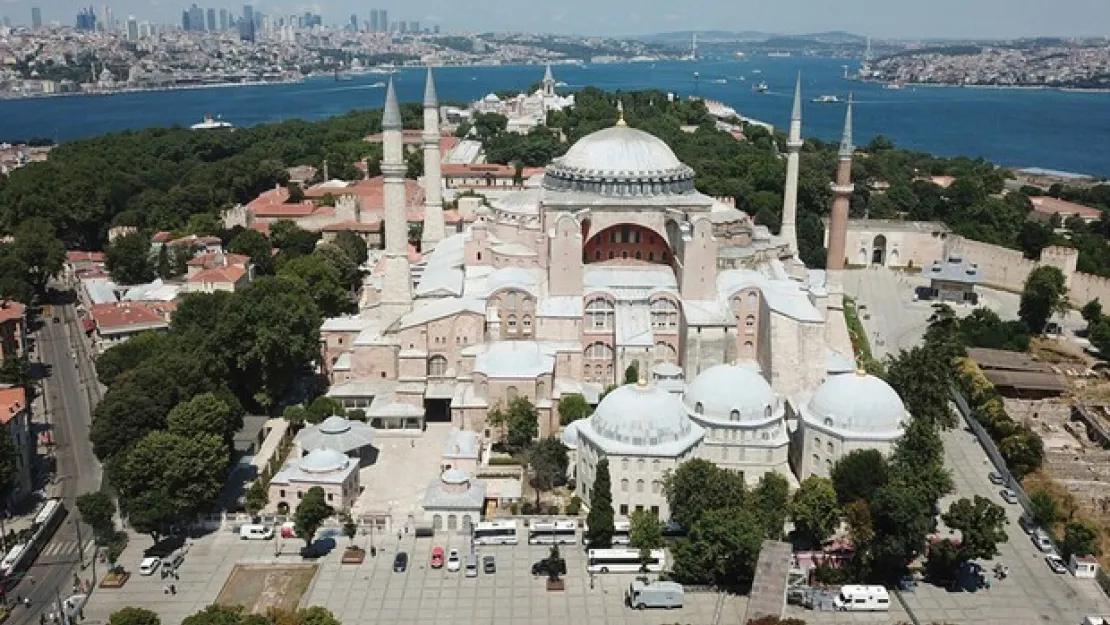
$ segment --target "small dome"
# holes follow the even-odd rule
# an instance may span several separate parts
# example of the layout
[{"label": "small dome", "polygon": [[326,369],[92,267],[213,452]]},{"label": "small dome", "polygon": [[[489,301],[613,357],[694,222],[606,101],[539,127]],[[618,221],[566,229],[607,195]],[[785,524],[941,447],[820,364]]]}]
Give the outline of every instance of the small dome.
[{"label": "small dome", "polygon": [[645,447],[682,440],[690,434],[693,425],[678,397],[657,386],[642,383],[621,386],[608,394],[600,403],[590,421],[590,425],[597,435],[613,441]]},{"label": "small dome", "polygon": [[688,410],[697,417],[702,416],[711,419],[725,421],[764,421],[774,413],[778,406],[777,397],[768,383],[753,366],[740,364],[723,364],[709,368],[697,376],[689,386],[684,396],[684,402]]},{"label": "small dome", "polygon": [[465,471],[456,468],[452,468],[443,472],[441,476],[441,481],[446,484],[451,484],[455,485],[468,483],[470,479],[469,474]]},{"label": "small dome", "polygon": [[574,421],[564,427],[561,433],[560,439],[563,445],[570,451],[576,450],[578,445],[578,422]]},{"label": "small dome", "polygon": [[351,428],[350,420],[336,415],[332,415],[320,423],[319,428],[320,432],[328,434],[340,434],[349,431]]},{"label": "small dome", "polygon": [[852,374],[831,376],[814,393],[807,406],[810,417],[824,424],[843,430],[861,433],[887,433],[901,430],[906,416],[905,406],[899,396],[885,381],[861,371]]},{"label": "small dome", "polygon": [[662,362],[655,364],[652,368],[652,374],[658,378],[669,378],[679,376],[682,374],[682,368],[673,363],[667,362]]},{"label": "small dome", "polygon": [[341,470],[346,467],[350,460],[347,455],[333,449],[317,449],[312,451],[300,460],[299,467],[302,471],[313,473],[323,473]]}]

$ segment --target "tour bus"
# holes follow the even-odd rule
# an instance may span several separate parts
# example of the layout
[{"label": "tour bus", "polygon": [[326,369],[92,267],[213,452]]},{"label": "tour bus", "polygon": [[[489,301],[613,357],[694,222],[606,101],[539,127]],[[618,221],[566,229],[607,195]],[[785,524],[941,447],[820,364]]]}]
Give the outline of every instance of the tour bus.
[{"label": "tour bus", "polygon": [[[611,543],[614,545],[626,545],[630,544],[630,532],[631,528],[630,521],[624,520],[618,520],[614,522],[614,531]],[[588,526],[584,526],[582,536],[582,545],[588,545]]]},{"label": "tour bus", "polygon": [[502,521],[480,522],[474,525],[473,534],[473,540],[474,544],[498,545],[517,545],[517,521],[509,520],[511,521]]},{"label": "tour bus", "polygon": [[646,564],[642,561],[639,550],[635,549],[588,549],[587,572],[592,573],[638,573],[643,572],[658,573],[663,571],[666,557],[666,551],[661,549],[657,550],[652,550]]},{"label": "tour bus", "polygon": [[529,529],[529,536],[528,541],[530,545],[549,544],[575,544],[576,540],[577,524],[574,520],[557,520],[553,521],[544,521],[532,523]]}]

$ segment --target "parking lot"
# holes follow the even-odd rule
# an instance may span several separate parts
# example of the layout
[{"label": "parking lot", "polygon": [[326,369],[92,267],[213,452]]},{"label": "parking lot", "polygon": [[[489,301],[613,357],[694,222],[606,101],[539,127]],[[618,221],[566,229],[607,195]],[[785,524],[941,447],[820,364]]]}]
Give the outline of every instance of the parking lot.
[{"label": "parking lot", "polygon": [[[443,624],[460,625],[502,623],[556,624],[598,622],[617,625],[678,623],[698,625],[741,623],[746,606],[746,598],[708,593],[687,593],[683,609],[667,611],[627,609],[623,602],[624,591],[635,575],[608,574],[594,576],[593,585],[585,569],[585,555],[580,546],[561,546],[568,570],[563,592],[548,592],[543,578],[530,575],[532,563],[549,555],[549,546],[479,546],[478,554],[496,557],[497,572],[467,579],[463,573],[429,568],[432,547],[456,548],[464,555],[470,552],[469,537],[453,533],[424,538],[390,536],[379,554],[360,565],[341,565],[340,560],[347,538],[337,537],[337,549],[317,562],[320,566],[302,601],[302,605],[321,605],[332,611],[344,625],[367,624]],[[135,574],[122,590],[97,590],[85,612],[90,624],[106,623],[110,614],[123,606],[143,606],[160,613],[164,625],[176,625],[215,600],[235,564],[293,563],[302,561],[297,553],[300,543],[292,540],[281,546],[283,555],[275,556],[275,543],[266,541],[242,541],[231,531],[223,531],[194,541],[175,584],[177,595],[165,595],[166,580],[157,575],[146,577]],[[123,559],[136,572],[142,549],[151,545],[148,537],[135,536]],[[408,570],[399,574],[392,571],[393,559],[399,548],[410,555]],[[359,546],[369,547],[368,536],[357,537]],[[380,537],[375,537],[375,547],[383,547]]]}]

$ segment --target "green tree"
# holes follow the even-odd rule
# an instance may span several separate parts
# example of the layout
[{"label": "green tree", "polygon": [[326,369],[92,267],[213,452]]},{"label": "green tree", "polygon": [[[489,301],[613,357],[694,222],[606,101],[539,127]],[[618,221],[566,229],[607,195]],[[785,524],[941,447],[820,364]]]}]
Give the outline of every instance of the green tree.
[{"label": "green tree", "polygon": [[159,278],[168,279],[175,277],[175,268],[170,258],[168,245],[161,245],[158,251],[156,271]]},{"label": "green tree", "polygon": [[541,492],[546,492],[566,483],[568,465],[569,461],[566,447],[557,438],[549,437],[540,440],[533,444],[527,455],[529,467],[531,471],[531,482],[536,494],[536,505],[539,506]]},{"label": "green tree", "polygon": [[535,407],[527,397],[517,396],[510,400],[507,409],[502,409],[499,405],[489,412],[488,422],[495,427],[500,427],[503,432],[503,444],[510,453],[517,454],[521,453],[532,445],[533,440],[538,436],[538,418]]},{"label": "green tree", "polygon": [[248,255],[257,275],[270,275],[274,273],[274,264],[272,252],[272,244],[267,236],[255,230],[243,230],[231,240],[228,246],[228,251],[232,253]]},{"label": "green tree", "polygon": [[1031,506],[1032,520],[1036,525],[1046,528],[1052,528],[1060,518],[1060,512],[1057,504],[1055,500],[1047,491],[1039,490],[1029,495]]},{"label": "green tree", "polygon": [[30,272],[21,259],[16,256],[14,249],[14,244],[6,244],[0,243],[0,299],[17,301],[26,304],[32,304],[36,292],[28,279]]},{"label": "green tree", "polygon": [[906,483],[899,479],[888,484],[876,492],[870,502],[870,513],[874,534],[869,547],[869,553],[865,557],[870,559],[873,570],[879,578],[893,581],[903,576],[907,564],[923,552],[927,535],[931,529],[933,519],[931,503],[913,483]]},{"label": "green tree", "polygon": [[1065,559],[1069,559],[1073,555],[1081,556],[1086,555],[1100,555],[1099,541],[1100,537],[1098,526],[1086,521],[1074,520],[1067,523],[1062,541],[1060,545],[1062,551],[1061,556]]},{"label": "green tree", "polygon": [[608,458],[603,458],[596,465],[595,476],[590,495],[590,508],[587,518],[586,540],[589,547],[594,549],[607,548],[611,546],[615,528],[612,501],[611,481]]},{"label": "green tree", "polygon": [[1039,435],[1027,426],[1020,424],[1015,427],[1014,432],[1002,439],[998,446],[1001,454],[1008,468],[1015,478],[1020,480],[1039,469],[1043,464],[1045,453],[1043,441]]},{"label": "green tree", "polygon": [[322,316],[301,280],[264,277],[256,280],[229,300],[217,322],[213,341],[232,374],[230,382],[241,397],[249,397],[266,408],[273,408],[290,391],[298,378],[308,373],[308,365],[319,355],[319,331]]},{"label": "green tree", "polygon": [[1089,330],[1088,337],[1092,345],[1097,349],[1103,357],[1110,355],[1110,317],[1101,317],[1093,326],[1089,326]]},{"label": "green tree", "polygon": [[268,490],[260,479],[253,482],[244,495],[244,507],[252,516],[257,514],[267,506],[269,502],[269,497]]},{"label": "green tree", "polygon": [[743,506],[745,502],[745,487],[743,477],[737,473],[721,468],[709,461],[702,459],[692,459],[682,464],[675,470],[664,477],[664,490],[670,507],[672,519],[687,528],[692,528],[702,516],[711,510]]},{"label": "green tree", "polygon": [[115,503],[111,497],[102,491],[96,491],[77,496],[76,505],[81,517],[93,530],[98,545],[104,545],[110,543],[116,532],[114,518],[116,511]]},{"label": "green tree", "polygon": [[47,281],[61,271],[65,258],[65,248],[54,227],[48,220],[38,217],[31,217],[21,222],[14,233],[13,253],[27,271],[26,278],[29,284],[36,294],[45,294]]},{"label": "green tree", "polygon": [[355,292],[362,283],[362,271],[352,257],[343,248],[331,243],[318,246],[312,255],[321,259],[336,270],[342,285],[350,292]]},{"label": "green tree", "polygon": [[316,306],[325,317],[335,317],[352,310],[353,304],[348,287],[343,283],[339,271],[330,263],[321,256],[313,254],[296,257],[284,263],[278,273],[279,277],[287,277],[294,280],[300,280],[311,296]]},{"label": "green tree", "polygon": [[187,617],[182,621],[182,625],[268,625],[267,621],[261,617],[249,615],[244,606],[240,605],[227,606],[214,603],[206,607],[201,611]]},{"label": "green tree", "polygon": [[1058,268],[1046,265],[1035,268],[1030,274],[1024,286],[1019,305],[1018,317],[1036,334],[1041,334],[1052,315],[1066,311],[1067,303],[1067,289],[1064,275]]},{"label": "green tree", "polygon": [[955,415],[949,407],[949,386],[948,377],[952,366],[946,350],[934,348],[927,344],[906,350],[901,350],[897,356],[889,359],[886,364],[887,381],[904,401],[907,411],[917,419],[927,420],[943,428],[949,429],[955,427],[956,421]]},{"label": "green tree", "polygon": [[795,526],[796,535],[802,544],[818,548],[835,530],[840,518],[840,510],[835,489],[831,480],[811,475],[803,481],[791,500],[789,511]]},{"label": "green tree", "polygon": [[763,526],[766,538],[773,540],[781,540],[790,503],[790,489],[789,482],[780,474],[776,472],[768,472],[761,477],[755,489],[748,495],[746,503],[751,506]]},{"label": "green tree", "polygon": [[222,438],[213,435],[185,436],[164,432],[151,432],[139,441],[118,460],[109,464],[112,484],[118,489],[123,506],[134,526],[136,514],[156,528],[205,510],[216,501],[223,487],[228,463],[228,450]]},{"label": "green tree", "polygon": [[270,235],[273,245],[281,251],[281,256],[287,261],[298,257],[312,254],[320,237],[318,233],[305,230],[291,220],[282,219],[273,223],[270,228]]},{"label": "green tree", "polygon": [[231,449],[234,435],[242,428],[242,417],[234,415],[230,406],[212,393],[203,393],[175,406],[167,416],[167,425],[170,432],[184,436],[205,435],[219,436]]},{"label": "green tree", "polygon": [[957,579],[959,568],[966,562],[958,544],[950,539],[945,539],[932,543],[928,548],[927,558],[925,562],[925,572],[926,578],[937,585],[946,586]]},{"label": "green tree", "polygon": [[33,394],[34,390],[35,377],[32,371],[30,359],[25,355],[7,357],[0,365],[0,383],[1,383],[24,389]]},{"label": "green tree", "polygon": [[161,625],[160,617],[154,612],[145,608],[131,607],[125,607],[116,611],[109,616],[108,625]]},{"label": "green tree", "polygon": [[305,541],[306,548],[311,547],[318,530],[325,520],[334,514],[333,508],[327,504],[324,490],[316,485],[308,490],[297,507],[294,516],[295,532],[298,537]]},{"label": "green tree", "polygon": [[558,407],[558,411],[560,418],[560,424],[564,426],[583,418],[590,416],[592,409],[581,394],[574,393],[562,395]]},{"label": "green tree", "polygon": [[870,449],[852,450],[835,463],[831,472],[831,479],[840,505],[845,506],[857,500],[869,501],[878,490],[887,484],[889,471],[887,460],[878,450]]},{"label": "green tree", "polygon": [[343,534],[348,538],[352,547],[354,546],[354,540],[357,535],[358,527],[349,511],[343,511],[340,515],[340,519],[342,523]]},{"label": "green tree", "polygon": [[659,518],[651,512],[646,510],[636,510],[629,516],[630,526],[630,534],[629,541],[631,546],[639,550],[641,562],[643,566],[642,571],[646,571],[646,565],[650,560],[652,550],[662,549],[664,545],[663,530],[663,525]]},{"label": "green tree", "polygon": [[624,372],[624,384],[635,384],[639,382],[639,366],[638,361],[634,361],[628,365]]},{"label": "green tree", "polygon": [[1082,317],[1087,323],[1088,330],[1102,319],[1102,306],[1099,299],[1096,298],[1089,301],[1082,307],[1081,312]]},{"label": "green tree", "polygon": [[155,268],[152,262],[149,238],[137,232],[116,238],[107,248],[107,259],[106,266],[112,277],[117,283],[126,285],[146,283],[154,279],[155,275]]},{"label": "green tree", "polygon": [[848,531],[848,535],[856,549],[856,553],[850,565],[859,578],[866,578],[870,573],[871,559],[871,549],[875,535],[874,523],[872,518],[870,506],[866,500],[858,499],[844,506],[844,521]]},{"label": "green tree", "polygon": [[156,355],[172,349],[174,341],[172,335],[168,333],[151,331],[142,333],[124,342],[113,345],[96,359],[96,370],[99,381],[106,386],[111,386],[119,375],[136,367]]},{"label": "green tree", "polygon": [[751,511],[737,508],[723,508],[709,511],[692,527],[687,538],[682,539],[675,545],[673,575],[677,581],[692,584],[713,584],[721,588],[736,588],[744,586],[753,579],[755,566],[765,533],[761,522]]},{"label": "green tree", "polygon": [[950,362],[956,358],[966,356],[966,350],[961,337],[961,324],[953,309],[947,304],[941,303],[932,305],[933,312],[928,319],[928,324],[925,334],[925,344],[938,352],[945,362]]},{"label": "green tree", "polygon": [[890,466],[894,475],[906,484],[912,484],[920,493],[930,508],[943,496],[953,489],[951,473],[944,467],[944,458],[943,443],[937,430],[937,426],[925,419],[913,417],[905,427],[903,435],[899,440],[891,457]]},{"label": "green tree", "polygon": [[346,417],[345,410],[340,402],[328,396],[319,396],[313,400],[305,411],[304,418],[305,422],[312,424],[317,424],[332,416]]},{"label": "green tree", "polygon": [[959,550],[963,562],[980,559],[990,559],[998,554],[997,545],[1006,541],[1008,537],[1004,529],[1007,522],[1005,509],[986,498],[976,495],[973,500],[962,498],[951,504],[948,511],[940,516],[948,527],[960,531],[961,539]]},{"label": "green tree", "polygon": [[345,252],[348,256],[357,266],[361,267],[368,260],[368,247],[365,239],[353,232],[345,229],[337,234],[334,244]]}]

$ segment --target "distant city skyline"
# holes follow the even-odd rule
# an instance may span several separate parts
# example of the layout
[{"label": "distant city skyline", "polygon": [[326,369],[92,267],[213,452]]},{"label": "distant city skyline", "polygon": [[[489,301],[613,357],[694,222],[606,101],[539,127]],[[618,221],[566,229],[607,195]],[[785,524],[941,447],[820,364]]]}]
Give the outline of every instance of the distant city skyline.
[{"label": "distant city skyline", "polygon": [[[362,23],[369,21],[374,4],[409,21],[440,24],[448,31],[514,31],[577,35],[633,36],[663,32],[698,30],[758,31],[788,34],[839,30],[880,38],[915,39],[942,38],[1009,38],[1043,36],[1110,36],[1110,2],[1103,0],[938,0],[926,3],[897,3],[897,9],[876,4],[873,0],[798,0],[788,3],[771,3],[764,0],[689,0],[679,7],[666,0],[611,0],[602,4],[588,0],[567,0],[530,6],[526,12],[516,0],[485,0],[482,11],[460,11],[452,0],[429,0],[418,5],[392,5],[362,0],[319,0],[313,3],[296,0],[256,0],[255,10],[272,15],[321,13],[325,24],[339,26],[348,23],[352,13]],[[75,15],[90,4],[88,0],[0,0],[0,14],[16,24],[32,24],[32,8],[40,8],[43,23],[72,24]],[[135,15],[138,19],[167,24],[178,23],[182,12],[193,3],[176,0],[118,0],[107,3],[116,15]],[[201,4],[238,13],[243,3],[208,1]],[[94,4],[99,12],[105,3],[101,0]]]}]

